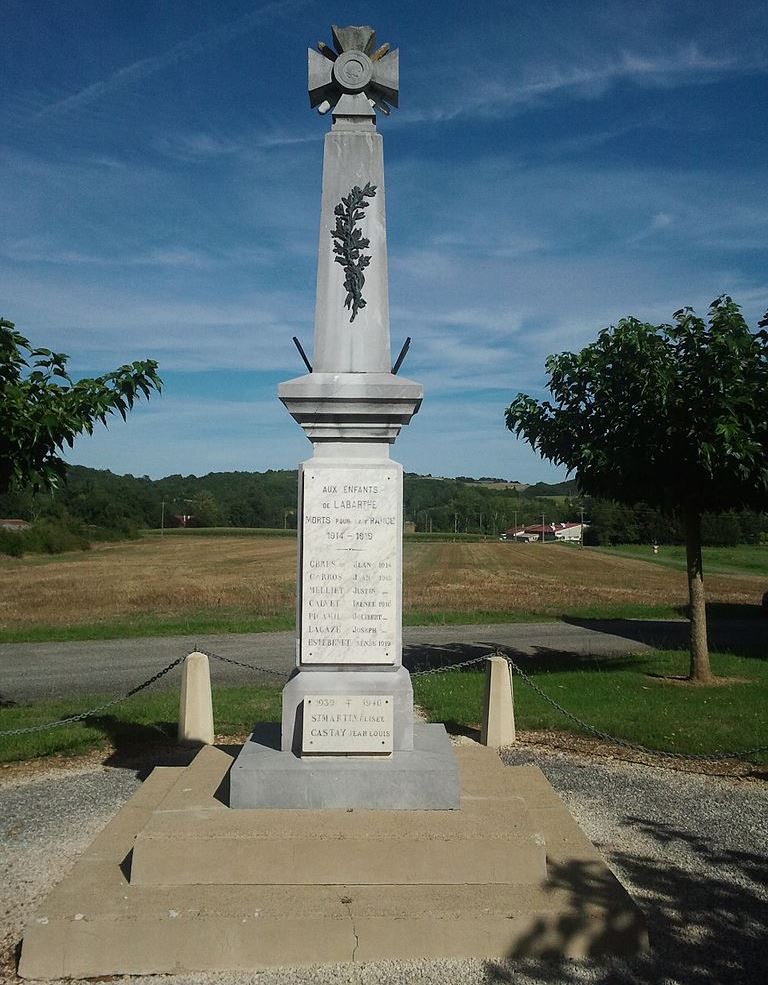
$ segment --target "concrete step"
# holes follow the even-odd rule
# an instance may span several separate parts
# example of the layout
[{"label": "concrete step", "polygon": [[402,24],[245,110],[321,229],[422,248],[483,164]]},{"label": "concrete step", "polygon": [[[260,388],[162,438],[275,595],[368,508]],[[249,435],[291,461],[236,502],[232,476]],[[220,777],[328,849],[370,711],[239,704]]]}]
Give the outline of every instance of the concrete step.
[{"label": "concrete step", "polygon": [[509,791],[509,775],[502,765],[497,775],[504,797],[471,794],[462,800],[460,810],[383,811],[379,810],[226,810],[221,801],[223,785],[233,760],[214,747],[205,747],[159,804],[135,840],[131,865],[131,885],[383,885],[538,884],[546,878],[545,838],[534,828],[524,800]]},{"label": "concrete step", "polygon": [[[354,885],[152,885],[130,882],[131,852],[140,837],[176,817],[216,826],[217,818],[231,813],[217,797],[223,768],[233,758],[220,749],[204,749],[191,768],[158,769],[115,817],[62,882],[39,907],[25,934],[19,971],[22,976],[36,979],[290,967],[332,962],[482,958],[631,955],[648,947],[644,918],[560,802],[538,769],[504,767],[493,750],[456,749],[462,780],[462,809],[458,812],[426,812],[432,821],[443,813],[456,816],[480,802],[491,815],[507,806],[511,817],[527,802],[528,824],[541,829],[547,842],[547,879],[524,884]],[[364,844],[362,821],[378,812],[356,812],[336,819]],[[241,858],[248,842],[230,841],[232,857]],[[482,844],[485,829],[478,823],[474,840]],[[412,844],[427,842],[425,826]],[[466,851],[475,851],[468,837]]]}]

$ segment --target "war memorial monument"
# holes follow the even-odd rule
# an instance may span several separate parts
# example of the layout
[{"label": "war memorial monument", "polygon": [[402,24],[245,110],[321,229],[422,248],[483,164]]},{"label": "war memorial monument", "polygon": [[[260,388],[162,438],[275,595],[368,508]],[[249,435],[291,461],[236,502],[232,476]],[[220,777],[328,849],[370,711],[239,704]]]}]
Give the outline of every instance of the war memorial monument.
[{"label": "war memorial monument", "polygon": [[648,945],[643,917],[536,767],[505,767],[492,747],[452,745],[443,725],[414,722],[411,678],[402,661],[402,467],[390,458],[390,446],[421,406],[421,385],[398,375],[390,350],[383,150],[376,120],[398,105],[398,51],[378,44],[371,27],[333,27],[332,42],[309,51],[309,103],[333,120],[325,137],[313,356],[306,375],[280,385],[279,398],[312,443],[312,456],[300,466],[296,652],[296,667],[282,694],[282,725],[260,724],[238,752],[206,744],[188,767],[158,767],[38,909],[24,936],[19,972],[28,979],[228,970],[355,961],[634,954]]}]

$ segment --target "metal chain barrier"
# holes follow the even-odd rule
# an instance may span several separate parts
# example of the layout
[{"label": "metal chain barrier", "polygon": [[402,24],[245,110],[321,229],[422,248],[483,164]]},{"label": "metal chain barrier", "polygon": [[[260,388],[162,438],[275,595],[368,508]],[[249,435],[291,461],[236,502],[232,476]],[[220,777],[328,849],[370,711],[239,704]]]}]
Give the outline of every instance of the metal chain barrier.
[{"label": "metal chain barrier", "polygon": [[[31,734],[74,724],[96,716],[124,701],[147,688],[163,677],[180,664],[186,659],[186,654],[175,659],[155,674],[140,684],[134,687],[127,692],[84,712],[62,719],[33,726],[0,731],[0,738]],[[282,679],[287,679],[287,674],[229,658],[215,653],[197,649],[207,656],[229,664]]]},{"label": "metal chain barrier", "polygon": [[243,668],[259,673],[271,676],[283,680],[287,680],[289,675],[277,670],[266,668],[236,660],[216,653],[200,649],[195,652],[203,653],[208,657],[235,666]]},{"label": "metal chain barrier", "polygon": [[517,676],[521,678],[535,693],[564,716],[588,732],[603,740],[608,741],[630,750],[651,755],[686,761],[717,761],[727,759],[743,759],[752,755],[768,751],[768,744],[747,749],[733,750],[720,750],[711,754],[680,753],[650,747],[614,736],[582,720],[569,711],[548,695],[519,666],[505,651],[499,649],[487,656],[500,656],[504,658]]},{"label": "metal chain barrier", "polygon": [[[688,754],[653,748],[615,736],[584,721],[564,707],[541,689],[529,675],[502,648],[496,651],[453,664],[412,672],[412,678],[423,678],[438,674],[461,670],[483,663],[491,656],[503,657],[517,676],[537,695],[566,718],[587,732],[604,741],[610,742],[632,751],[684,761],[717,761],[727,759],[741,759],[768,751],[768,745],[756,746],[748,749],[732,750],[720,750],[711,754]],[[171,662],[158,672],[124,694],[84,712],[59,720],[29,727],[0,731],[0,738],[29,734],[69,725],[93,717],[122,702],[150,686],[180,664],[186,659],[186,654]],[[257,673],[284,680],[289,676],[279,671],[244,662],[205,650],[197,650],[210,658]]]},{"label": "metal chain barrier", "polygon": [[470,659],[456,664],[438,667],[423,671],[418,671],[411,674],[411,678],[419,678],[461,669],[484,662],[489,655],[482,655],[482,656]]},{"label": "metal chain barrier", "polygon": [[98,715],[110,708],[124,701],[147,688],[167,674],[186,659],[186,655],[174,660],[161,670],[140,684],[134,687],[127,692],[111,700],[79,714],[62,719],[34,726],[0,731],[0,737],[16,736],[35,733],[69,725]]}]

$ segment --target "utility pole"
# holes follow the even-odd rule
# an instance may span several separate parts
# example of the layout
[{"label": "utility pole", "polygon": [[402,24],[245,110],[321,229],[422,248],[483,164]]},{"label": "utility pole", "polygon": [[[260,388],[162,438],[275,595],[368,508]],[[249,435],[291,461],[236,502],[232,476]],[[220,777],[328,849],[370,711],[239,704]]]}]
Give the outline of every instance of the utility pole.
[{"label": "utility pole", "polygon": [[545,535],[544,531],[545,519],[545,514],[542,514],[541,521],[542,519],[541,528],[542,526],[541,539],[541,543],[544,544],[545,542]]},{"label": "utility pole", "polygon": [[518,516],[517,510],[513,511],[514,515],[513,528],[514,532],[513,533],[513,540],[516,540],[517,530],[517,514]]},{"label": "utility pole", "polygon": [[454,534],[456,534],[458,530],[458,512],[454,512]]},{"label": "utility pole", "polygon": [[583,549],[584,543],[584,508],[580,506],[580,534],[579,545],[580,549]]},{"label": "utility pole", "polygon": [[164,534],[164,525],[165,505],[165,501],[166,500],[162,499],[161,504],[161,528],[160,532],[162,537]]}]

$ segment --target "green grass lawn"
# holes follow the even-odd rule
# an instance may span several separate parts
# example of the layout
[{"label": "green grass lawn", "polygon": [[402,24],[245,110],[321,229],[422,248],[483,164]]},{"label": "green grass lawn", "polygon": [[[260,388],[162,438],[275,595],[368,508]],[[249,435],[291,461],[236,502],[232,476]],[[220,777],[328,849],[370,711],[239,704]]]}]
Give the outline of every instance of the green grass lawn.
[{"label": "green grass lawn", "polygon": [[[741,678],[743,682],[707,687],[685,685],[666,681],[655,675],[686,675],[689,655],[680,651],[658,651],[640,656],[562,661],[520,660],[520,665],[544,693],[586,722],[617,737],[659,749],[682,753],[710,754],[723,750],[740,750],[768,744],[768,660],[719,653],[711,654],[712,670],[718,676]],[[426,709],[430,720],[475,727],[481,722],[484,682],[484,673],[471,671],[432,676],[414,681],[416,701]],[[516,723],[519,729],[569,731],[588,734],[547,703],[516,675],[514,685]],[[749,758],[752,762],[768,763],[768,750]]]},{"label": "green grass lawn", "polygon": [[93,623],[80,623],[73,626],[54,626],[38,625],[0,630],[0,643],[47,642],[60,642],[86,640],[129,639],[180,636],[198,636],[223,633],[253,633],[287,631],[295,627],[295,618],[292,610],[281,615],[267,616],[258,616],[243,608],[228,607],[224,608],[191,610],[183,615],[167,616],[152,614],[138,614],[129,620],[123,619]]},{"label": "green grass lawn", "polygon": [[[694,687],[663,680],[660,675],[685,675],[688,657],[684,651],[658,651],[640,656],[609,658],[530,658],[519,661],[541,690],[581,719],[619,738],[674,752],[704,754],[768,745],[768,659],[717,653],[711,655],[714,673],[740,680],[712,687]],[[178,691],[142,692],[85,723],[20,737],[0,737],[0,761],[19,760],[54,754],[70,755],[101,747],[134,752],[174,740],[178,715]],[[414,679],[415,701],[425,708],[432,721],[442,721],[451,726],[478,726],[482,717],[484,671],[453,672]],[[256,721],[280,721],[280,686],[214,688],[214,715],[217,735],[232,735],[249,731]],[[518,729],[570,731],[587,734],[515,677],[515,708]],[[98,705],[101,698],[95,697],[0,708],[0,730],[29,726],[68,716]],[[768,763],[768,751],[749,757],[750,762]]]},{"label": "green grass lawn", "polygon": [[[50,755],[73,755],[100,747],[138,751],[141,747],[173,742],[176,738],[179,708],[179,691],[143,692],[111,708],[101,715],[83,722],[29,735],[0,738],[0,762],[16,761]],[[219,735],[232,735],[249,731],[257,721],[279,721],[281,713],[281,687],[277,685],[267,686],[215,688],[213,694],[215,729]],[[0,731],[26,727],[71,716],[95,707],[106,700],[103,696],[85,696],[77,699],[42,702],[26,705],[0,707]]]},{"label": "green grass lawn", "polygon": [[[209,634],[230,633],[234,634],[291,631],[296,627],[293,610],[275,616],[255,616],[248,609],[231,607],[193,610],[181,616],[164,616],[152,614],[136,615],[129,620],[117,619],[109,622],[83,623],[72,626],[54,626],[38,625],[0,630],[0,643],[61,642],[84,640],[133,639],[178,636],[201,636]],[[550,622],[560,619],[602,620],[607,619],[679,619],[683,614],[678,606],[627,604],[621,605],[599,604],[571,608],[556,614],[531,611],[405,611],[402,624],[409,626],[454,625],[479,625],[513,623]],[[755,614],[760,615],[760,608],[755,606]]]},{"label": "green grass lawn", "polygon": [[[731,547],[706,547],[702,548],[704,574],[710,573],[765,576],[768,590],[768,545],[739,545]],[[649,562],[682,571],[686,569],[685,547],[680,545],[660,545],[659,555],[653,555],[651,545],[619,545],[589,549]]]}]

